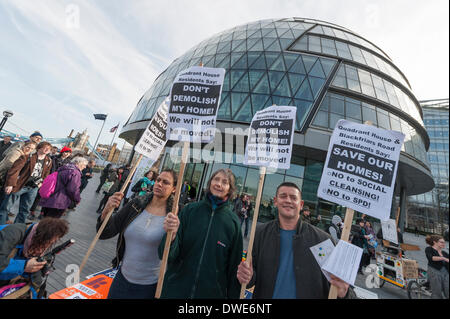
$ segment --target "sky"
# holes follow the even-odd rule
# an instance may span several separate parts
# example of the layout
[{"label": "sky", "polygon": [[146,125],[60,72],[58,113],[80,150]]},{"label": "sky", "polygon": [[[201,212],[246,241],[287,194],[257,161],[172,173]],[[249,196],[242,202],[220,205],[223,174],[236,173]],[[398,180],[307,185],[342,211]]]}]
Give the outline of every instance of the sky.
[{"label": "sky", "polygon": [[[103,122],[94,119],[93,113],[109,114],[98,143],[110,144],[114,135],[108,131],[120,122],[119,131],[128,119],[141,97],[161,72],[186,51],[210,36],[235,26],[259,20],[298,17],[322,20],[343,26],[364,37],[385,51],[408,79],[418,100],[449,98],[449,0],[224,0],[107,0],[38,0],[0,0],[0,112],[11,109],[14,113],[3,129],[28,136],[37,129],[46,137],[65,138],[73,128],[76,133],[88,129],[90,143],[94,145]],[[115,140],[121,148],[123,141],[117,135]]]}]

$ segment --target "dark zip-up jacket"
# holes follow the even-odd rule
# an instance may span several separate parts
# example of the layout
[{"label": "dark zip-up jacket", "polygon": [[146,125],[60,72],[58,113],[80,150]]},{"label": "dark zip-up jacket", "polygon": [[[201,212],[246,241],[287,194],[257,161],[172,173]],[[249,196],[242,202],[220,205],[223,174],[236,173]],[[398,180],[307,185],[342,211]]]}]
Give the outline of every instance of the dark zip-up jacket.
[{"label": "dark zip-up jacket", "polygon": [[[298,299],[327,299],[329,294],[330,284],[322,272],[309,247],[311,247],[329,239],[333,240],[330,235],[304,221],[303,223],[300,217],[293,240],[294,270],[296,282],[296,294]],[[258,225],[256,230],[254,244],[252,253],[253,277],[247,287],[255,286],[253,294],[253,299],[272,299],[278,271],[280,254],[280,224],[278,218],[273,221]],[[357,298],[350,286],[346,298]]]},{"label": "dark zip-up jacket", "polygon": [[[221,205],[214,210],[208,198],[198,202],[189,204],[179,214],[180,225],[175,238],[171,245],[161,298],[179,299],[192,298],[228,298],[239,299],[240,285],[236,277],[237,269],[242,257],[243,243],[239,219],[232,211],[228,202]],[[159,255],[161,259],[164,251],[166,236],[165,234],[159,248]]]},{"label": "dark zip-up jacket", "polygon": [[[126,246],[125,243],[124,233],[126,229],[137,216],[142,213],[148,204],[152,201],[153,193],[149,193],[142,196],[139,196],[128,202],[128,204],[119,211],[111,216],[108,222],[99,238],[102,239],[109,239],[119,234],[118,241],[117,239],[116,256],[112,262],[112,267],[117,268],[123,258]],[[172,195],[167,201],[166,210],[166,214],[171,211],[173,203]],[[99,230],[102,224],[101,216],[99,216],[96,227],[97,231]]]}]

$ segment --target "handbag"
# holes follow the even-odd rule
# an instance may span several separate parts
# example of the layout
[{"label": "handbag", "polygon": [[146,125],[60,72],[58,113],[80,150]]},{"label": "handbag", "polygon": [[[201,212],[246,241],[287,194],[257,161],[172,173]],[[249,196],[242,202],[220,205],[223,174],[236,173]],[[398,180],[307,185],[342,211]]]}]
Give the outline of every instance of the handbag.
[{"label": "handbag", "polygon": [[112,182],[108,182],[110,181],[106,182],[102,185],[101,190],[107,193],[108,193],[111,188],[112,187],[114,183]]}]

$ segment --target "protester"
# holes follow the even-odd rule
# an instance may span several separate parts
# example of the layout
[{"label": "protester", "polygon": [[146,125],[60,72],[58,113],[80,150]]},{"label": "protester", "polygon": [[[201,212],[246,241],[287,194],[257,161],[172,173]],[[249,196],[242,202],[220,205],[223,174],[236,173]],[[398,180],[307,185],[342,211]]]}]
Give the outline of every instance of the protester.
[{"label": "protester", "polygon": [[1,160],[8,155],[8,153],[16,150],[21,148],[26,142],[31,141],[37,143],[35,144],[39,144],[42,140],[42,134],[38,131],[36,131],[30,135],[30,139],[25,141],[20,141],[13,144],[5,150],[4,149],[3,156],[4,157],[0,158],[0,160]]},{"label": "protester", "polygon": [[[192,298],[239,298],[240,286],[236,276],[237,268],[242,256],[243,243],[239,220],[231,210],[229,202],[233,197],[235,190],[235,178],[230,169],[221,169],[213,173],[207,185],[206,198],[199,202],[189,204],[180,212],[178,217],[171,213],[167,215],[164,225],[166,231],[172,227],[179,226],[172,240],[161,298],[175,298],[179,299]],[[159,247],[159,257],[162,258],[167,236],[165,234]]]},{"label": "protester", "polygon": [[[21,276],[28,281],[31,281],[31,287],[33,292],[37,292],[43,283],[41,270],[45,265],[47,261],[38,262],[37,257],[43,256],[57,241],[66,235],[69,229],[67,221],[53,218],[45,218],[35,224],[27,225],[22,223],[10,225],[0,230],[0,287],[9,285],[11,280],[16,278],[17,276]],[[23,245],[23,249],[15,250],[17,245]]]},{"label": "protester", "polygon": [[355,226],[352,230],[352,238],[351,243],[354,245],[359,247],[363,249],[363,252],[360,264],[359,263],[358,273],[363,274],[363,268],[370,264],[370,256],[368,248],[368,239],[371,237],[367,235],[364,227],[365,223],[364,219],[358,218]]},{"label": "protester", "polygon": [[70,163],[70,158],[69,158],[72,153],[72,152],[71,148],[65,146],[65,147],[62,148],[59,155],[54,156],[52,159],[52,173],[58,170],[59,168],[68,163]]},{"label": "protester", "polygon": [[425,252],[428,262],[428,267],[427,272],[432,293],[432,299],[449,299],[449,256],[448,252],[444,251],[445,245],[446,243],[443,237],[439,235],[428,235],[426,238],[426,242],[429,246],[425,248]]},{"label": "protester", "polygon": [[52,158],[58,155],[58,148],[55,146],[53,146],[51,150],[51,152],[49,156]]},{"label": "protester", "polygon": [[312,218],[311,215],[310,209],[308,206],[304,206],[304,207],[301,211],[301,218],[303,222],[305,222],[309,223],[314,226],[317,226],[321,220],[321,216],[320,215],[316,218]]},{"label": "protester", "polygon": [[77,204],[80,202],[81,171],[85,168],[88,163],[87,159],[80,156],[72,158],[71,163],[66,164],[58,169],[58,173],[57,182],[54,191],[49,198],[41,198],[40,203],[44,217],[49,217],[60,218],[71,204],[73,202]]},{"label": "protester", "polygon": [[86,167],[82,171],[81,183],[80,188],[80,193],[82,192],[87,185],[89,181],[93,176],[93,168],[95,165],[95,161],[94,159],[90,159]]},{"label": "protester", "polygon": [[188,193],[188,201],[191,202],[195,201],[197,194],[196,183],[193,183],[190,188],[189,192]]},{"label": "protester", "polygon": [[99,193],[102,187],[106,180],[109,175],[112,164],[108,163],[106,166],[103,170],[100,176],[100,183],[96,191],[96,193]]},{"label": "protester", "polygon": [[[252,266],[246,261],[242,261],[238,267],[237,278],[241,284],[246,284],[248,288],[254,286],[253,299],[328,299],[330,284],[324,275],[309,248],[331,238],[328,234],[301,219],[300,214],[303,204],[300,190],[296,184],[289,182],[284,182],[278,186],[274,200],[274,204],[278,211],[278,219],[258,225],[256,230],[252,256]],[[347,283],[331,275],[332,283],[337,289],[339,298],[355,298],[354,293]]]},{"label": "protester", "polygon": [[4,136],[3,140],[1,141],[0,142],[0,158],[4,157],[3,156],[3,152],[12,145],[11,138],[10,136]]},{"label": "protester", "polygon": [[341,217],[338,215],[334,215],[332,218],[330,227],[329,227],[328,231],[335,243],[338,243],[339,239],[340,240],[342,232],[342,228],[343,226]]},{"label": "protester", "polygon": [[47,142],[42,142],[37,145],[37,152],[31,156],[23,155],[16,160],[6,175],[5,190],[6,195],[0,206],[0,224],[6,224],[8,211],[11,211],[12,207],[16,200],[20,199],[19,210],[14,223],[24,223],[28,215],[30,208],[43,181],[48,175],[51,169],[52,163],[51,159],[47,156],[51,148],[51,144]]},{"label": "protester", "polygon": [[148,170],[144,175],[132,188],[132,192],[136,194],[133,196],[141,196],[152,191],[157,177],[157,173],[151,170]]},{"label": "protester", "polygon": [[376,258],[375,251],[376,246],[377,248],[376,234],[372,226],[370,221],[366,220],[364,226],[365,232],[369,237],[367,238],[368,246],[368,252],[371,259],[375,259]]},{"label": "protester", "polygon": [[239,216],[241,223],[241,229],[243,223],[245,224],[244,237],[245,238],[247,238],[249,225],[249,219],[250,213],[252,209],[252,205],[249,196],[245,193],[242,197],[242,206],[239,212]]},{"label": "protester", "polygon": [[37,144],[35,142],[30,141],[26,142],[25,142],[21,148],[15,149],[13,151],[9,152],[7,156],[0,162],[0,177],[1,185],[3,185],[7,173],[17,159],[18,159],[22,156],[27,156],[35,150]]},{"label": "protester", "polygon": [[[177,181],[177,174],[171,170],[163,170],[156,180],[152,193],[146,193],[133,199],[109,219],[99,239],[108,239],[120,234],[117,243],[117,254],[113,262],[114,269],[120,266],[109,291],[108,299],[153,299],[155,294],[159,274],[160,262],[158,255],[158,247],[164,234],[164,221],[167,214],[172,211],[173,195]],[[119,207],[123,194],[118,192],[109,198],[102,213],[97,222],[97,232],[108,212],[112,209]],[[176,230],[177,225],[165,225],[167,229]]]},{"label": "protester", "polygon": [[181,189],[181,194],[180,199],[181,203],[185,204],[187,203],[189,198],[188,197],[191,186],[188,183],[188,181],[184,181],[184,182]]},{"label": "protester", "polygon": [[109,172],[108,176],[104,184],[109,185],[111,186],[106,188],[108,189],[107,190],[103,190],[104,197],[103,198],[100,202],[97,211],[97,213],[101,213],[101,212],[106,204],[109,197],[111,196],[120,189],[119,186],[121,182],[123,170],[123,168],[118,168],[117,173],[115,169],[110,169]]}]

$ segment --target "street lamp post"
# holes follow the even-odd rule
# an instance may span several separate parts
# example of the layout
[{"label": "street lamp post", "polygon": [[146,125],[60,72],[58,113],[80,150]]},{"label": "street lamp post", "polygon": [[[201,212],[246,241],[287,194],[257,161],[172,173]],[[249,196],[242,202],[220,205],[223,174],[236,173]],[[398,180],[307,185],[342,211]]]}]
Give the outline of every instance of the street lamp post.
[{"label": "street lamp post", "polygon": [[1,132],[6,122],[9,117],[13,116],[13,112],[8,110],[6,110],[3,112],[3,116],[4,116],[1,122],[0,123],[0,132]]},{"label": "street lamp post", "polygon": [[103,127],[105,123],[107,116],[107,114],[94,114],[94,118],[97,120],[103,120],[103,122],[102,126],[95,143],[94,146],[94,151],[96,151],[96,146],[99,138],[103,129]]}]

